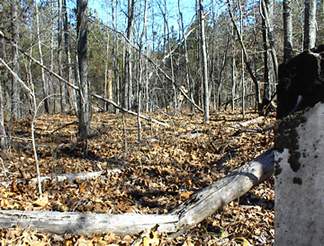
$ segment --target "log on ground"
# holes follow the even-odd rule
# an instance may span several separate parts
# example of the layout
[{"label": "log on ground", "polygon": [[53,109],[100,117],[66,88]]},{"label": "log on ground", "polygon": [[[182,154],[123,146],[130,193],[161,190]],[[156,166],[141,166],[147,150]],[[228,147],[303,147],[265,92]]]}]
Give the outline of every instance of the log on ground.
[{"label": "log on ground", "polygon": [[[41,183],[47,180],[50,180],[54,182],[63,182],[65,181],[72,182],[76,180],[84,181],[94,179],[104,175],[109,176],[123,172],[120,170],[122,169],[113,168],[115,169],[108,169],[104,171],[84,172],[77,173],[73,173],[59,174],[60,175],[54,174],[46,176],[40,176],[39,178]],[[37,177],[30,179],[19,179],[15,180],[16,183],[22,183],[27,184],[25,183],[37,184]],[[13,181],[2,181],[4,182],[0,182],[0,185],[5,186],[9,186]]]},{"label": "log on ground", "polygon": [[194,226],[215,212],[222,207],[246,193],[254,186],[271,176],[273,172],[274,159],[272,150],[268,150],[254,160],[235,170],[227,176],[217,181],[211,185],[194,194],[192,197],[169,214],[162,215],[126,214],[115,215],[111,214],[82,213],[72,212],[31,211],[7,210],[0,210],[0,228],[9,228],[17,226],[25,228],[31,228],[36,230],[61,234],[67,233],[80,234],[104,233],[111,232],[117,234],[134,234],[153,227],[159,224],[158,231],[170,233],[180,231]]}]

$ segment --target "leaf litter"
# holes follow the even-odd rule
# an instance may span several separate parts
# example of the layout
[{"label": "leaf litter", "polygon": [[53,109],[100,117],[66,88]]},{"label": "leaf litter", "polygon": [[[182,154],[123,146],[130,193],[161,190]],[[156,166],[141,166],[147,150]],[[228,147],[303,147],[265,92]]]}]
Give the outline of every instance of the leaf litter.
[{"label": "leaf litter", "polygon": [[[9,151],[0,153],[4,168],[0,174],[0,182],[8,182],[8,186],[0,185],[0,209],[67,211],[110,213],[138,212],[143,213],[167,213],[189,198],[193,193],[225,176],[232,170],[255,158],[260,153],[272,147],[273,143],[273,132],[265,129],[274,124],[274,116],[267,117],[253,124],[238,130],[233,124],[258,117],[251,112],[243,119],[239,112],[223,112],[212,115],[209,125],[203,124],[201,115],[178,115],[154,114],[155,118],[166,121],[170,124],[169,128],[153,125],[148,122],[142,122],[142,141],[138,144],[136,117],[125,115],[125,123],[121,114],[94,113],[91,127],[94,131],[93,135],[86,144],[87,153],[83,153],[77,142],[77,125],[75,117],[68,115],[48,115],[39,117],[36,123],[36,140],[42,176],[72,173],[103,171],[117,169],[121,172],[106,174],[94,179],[57,182],[53,179],[42,182],[45,193],[41,198],[37,194],[36,184],[27,181],[36,176],[30,133],[30,124],[26,119],[16,122],[12,131],[13,145]],[[160,234],[154,230],[135,235],[118,236],[110,233],[90,236],[60,235],[38,232],[29,228],[0,229],[0,245],[272,245],[274,240],[273,209],[274,198],[273,179],[269,179],[251,190],[239,199],[232,202],[193,228],[175,236]],[[23,179],[27,182],[17,182]],[[147,237],[151,234],[153,238]]]}]

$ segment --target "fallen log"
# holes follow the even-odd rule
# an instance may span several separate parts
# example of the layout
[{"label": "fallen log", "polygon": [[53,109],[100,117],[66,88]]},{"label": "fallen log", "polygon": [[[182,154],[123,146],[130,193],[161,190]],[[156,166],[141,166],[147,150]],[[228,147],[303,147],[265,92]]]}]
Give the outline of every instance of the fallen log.
[{"label": "fallen log", "polygon": [[175,215],[154,215],[130,214],[122,214],[118,215],[89,213],[67,212],[37,211],[1,210],[0,213],[0,226],[3,228],[9,228],[14,227],[17,225],[24,228],[32,228],[37,230],[59,234],[63,234],[68,233],[75,234],[90,235],[95,233],[112,232],[119,235],[124,234],[136,234],[146,229],[151,228],[158,224],[160,231],[168,232],[172,232],[176,231],[176,224],[179,218]]},{"label": "fallen log", "polygon": [[192,197],[169,214],[161,215],[147,215],[132,213],[116,215],[110,214],[83,213],[71,212],[33,211],[5,210],[0,210],[0,228],[11,228],[16,226],[32,228],[41,231],[56,233],[61,234],[67,233],[80,234],[87,234],[111,232],[117,234],[134,234],[153,227],[159,225],[158,231],[168,233],[177,232],[195,225],[203,220],[233,200],[248,192],[251,188],[272,175],[273,171],[273,151],[269,150],[262,154],[254,160],[235,170],[229,175],[196,193]]},{"label": "fallen log", "polygon": [[270,177],[273,173],[274,167],[274,155],[273,150],[268,150],[254,160],[235,170],[221,180],[217,181],[199,192],[194,194],[190,199],[178,207],[173,213],[179,215],[178,227],[183,228],[190,227],[200,222],[228,203],[238,198],[250,190],[255,185]]},{"label": "fallen log", "polygon": [[[114,169],[110,169],[103,171],[89,172],[73,173],[69,173],[57,175],[56,174],[45,176],[40,176],[39,178],[41,183],[47,180],[50,180],[58,182],[63,182],[65,181],[72,182],[76,180],[84,181],[94,179],[101,176],[105,174],[108,175],[112,175],[118,173],[122,172],[120,171],[122,170],[116,168]],[[30,183],[35,184],[38,182],[36,177],[31,179],[18,179],[14,181],[17,183]],[[4,186],[8,186],[13,182],[7,181],[9,182],[3,181],[5,182],[0,182],[0,185]]]},{"label": "fallen log", "polygon": [[240,127],[246,127],[253,124],[259,123],[263,121],[265,117],[263,116],[259,116],[259,117],[246,121],[233,124],[232,128],[233,127],[235,128]]}]

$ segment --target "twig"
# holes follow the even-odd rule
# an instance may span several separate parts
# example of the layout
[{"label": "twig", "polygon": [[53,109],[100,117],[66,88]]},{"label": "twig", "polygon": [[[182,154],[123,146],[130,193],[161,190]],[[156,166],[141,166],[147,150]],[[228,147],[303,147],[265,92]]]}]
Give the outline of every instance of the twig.
[{"label": "twig", "polygon": [[58,128],[52,131],[50,134],[54,134],[54,133],[67,127],[78,123],[78,121],[75,121],[67,123],[62,126],[61,126]]}]

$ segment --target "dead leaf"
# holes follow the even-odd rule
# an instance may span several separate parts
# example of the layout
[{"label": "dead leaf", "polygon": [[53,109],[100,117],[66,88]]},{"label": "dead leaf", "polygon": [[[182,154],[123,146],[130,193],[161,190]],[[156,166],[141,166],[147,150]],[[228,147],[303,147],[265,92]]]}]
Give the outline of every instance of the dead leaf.
[{"label": "dead leaf", "polygon": [[250,244],[250,243],[246,238],[242,237],[236,237],[235,240],[236,242],[241,243],[242,246],[252,246],[252,244]]},{"label": "dead leaf", "polygon": [[43,208],[45,208],[48,204],[49,203],[48,194],[44,193],[46,194],[42,194],[37,200],[33,202],[33,205]]}]

